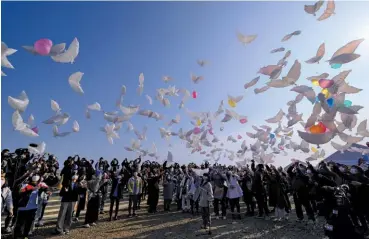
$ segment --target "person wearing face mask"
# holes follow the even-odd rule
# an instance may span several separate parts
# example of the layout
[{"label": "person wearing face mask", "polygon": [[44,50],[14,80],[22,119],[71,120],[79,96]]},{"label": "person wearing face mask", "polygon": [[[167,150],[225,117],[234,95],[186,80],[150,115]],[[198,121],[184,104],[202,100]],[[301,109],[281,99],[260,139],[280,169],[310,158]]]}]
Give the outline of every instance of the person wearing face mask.
[{"label": "person wearing face mask", "polygon": [[108,190],[108,174],[107,174],[105,169],[107,165],[106,165],[105,161],[102,160],[102,158],[100,158],[101,162],[98,163],[99,167],[99,169],[98,171],[102,174],[103,182],[99,189],[101,197],[100,201],[100,205],[99,208],[100,214],[104,214],[104,209],[105,201],[107,196]]},{"label": "person wearing face mask", "polygon": [[255,204],[253,200],[252,185],[252,172],[248,169],[247,168],[242,177],[241,182],[243,193],[243,198],[245,203],[247,207],[247,211],[246,216],[254,216],[255,206]]},{"label": "person wearing face mask", "polygon": [[226,202],[225,197],[226,193],[225,188],[226,190],[225,184],[226,176],[221,173],[219,168],[219,172],[218,170],[213,170],[210,174],[210,178],[211,180],[214,184],[213,190],[214,194],[214,199],[213,203],[214,207],[214,214],[216,219],[219,219],[219,202],[221,206],[221,216],[224,221],[226,218]]},{"label": "person wearing face mask", "polygon": [[62,199],[61,198],[61,203],[58,216],[57,223],[55,230],[55,234],[69,234],[71,225],[72,223],[72,215],[75,204],[78,200],[78,185],[77,181],[78,177],[77,175],[73,175],[71,181],[64,184],[59,194]]},{"label": "person wearing face mask", "polygon": [[[243,196],[243,193],[241,187],[240,187],[238,182],[240,178],[236,175],[232,174],[232,172],[231,171],[227,171],[226,176],[226,182],[228,186],[227,194],[227,198],[230,200],[230,204],[232,216],[232,219],[241,219],[239,198]],[[237,210],[237,214],[234,213],[234,212],[235,206]]]},{"label": "person wearing face mask", "polygon": [[64,183],[70,182],[73,175],[73,167],[72,158],[70,155],[67,160],[64,162],[64,166],[60,173],[61,179],[61,183],[58,188],[61,188],[63,184],[64,185],[66,184]]},{"label": "person wearing face mask", "polygon": [[351,176],[350,177],[350,192],[352,199],[351,199],[353,210],[354,217],[353,220],[356,225],[359,225],[358,221],[360,221],[361,229],[364,233],[368,233],[368,226],[366,218],[368,213],[368,200],[367,202],[369,190],[368,189],[369,179],[364,176],[363,171],[359,166],[353,165],[350,169]]},{"label": "person wearing face mask", "polygon": [[[137,216],[135,212],[136,212],[138,200],[138,198],[142,191],[142,181],[140,177],[138,177],[138,171],[134,172],[132,177],[129,179],[128,184],[129,201],[129,205],[128,209],[129,213],[128,217]],[[133,208],[133,214],[131,214],[132,210]]]},{"label": "person wearing face mask", "polygon": [[42,191],[42,193],[40,195],[40,200],[38,209],[36,213],[36,225],[34,226],[43,226],[44,224],[42,219],[43,219],[44,214],[46,207],[48,203],[49,198],[52,193],[49,189],[49,187],[44,181],[43,177],[41,177],[39,185],[39,187],[46,190],[47,191]]},{"label": "person wearing face mask", "polygon": [[1,200],[2,198],[1,207],[1,213],[3,213],[6,208],[8,214],[5,220],[5,231],[6,233],[10,233],[11,232],[11,228],[9,226],[11,221],[13,217],[13,204],[12,193],[6,182],[5,175],[2,171],[1,174]]},{"label": "person wearing face mask", "polygon": [[[152,168],[148,168],[147,188],[148,190],[148,198],[147,203],[149,206],[148,212],[151,213],[156,213],[157,211],[157,207],[159,199],[159,191],[160,193],[159,186],[160,178],[162,177],[162,173],[160,172],[158,173],[156,169]],[[172,188],[172,192],[173,194],[173,190]]]},{"label": "person wearing face mask", "polygon": [[190,206],[191,214],[194,215],[195,215],[195,213],[194,209],[196,209],[196,214],[200,213],[199,212],[199,206],[198,201],[194,195],[199,193],[201,180],[203,180],[193,171],[191,171],[191,178],[188,195],[190,199]]},{"label": "person wearing face mask", "polygon": [[95,226],[97,221],[98,221],[99,212],[99,208],[101,197],[99,189],[100,187],[103,183],[103,176],[101,172],[96,172],[96,174],[92,176],[91,180],[87,181],[88,196],[88,200],[85,218],[85,222],[84,227],[86,228],[90,228],[90,226]]},{"label": "person wearing face mask", "polygon": [[122,199],[123,195],[122,181],[122,176],[117,172],[112,172],[112,185],[110,193],[110,202],[109,221],[113,220],[112,219],[114,203],[115,205],[115,213],[114,220],[116,220],[118,219],[118,215],[120,199]]},{"label": "person wearing face mask", "polygon": [[315,216],[313,210],[309,201],[309,191],[308,187],[309,177],[303,173],[306,172],[306,168],[302,165],[301,166],[298,162],[293,165],[287,170],[292,182],[293,196],[295,204],[296,212],[297,218],[298,216],[297,222],[302,222],[304,218],[303,210],[301,209],[303,205],[307,214],[309,219],[308,224],[315,224]]},{"label": "person wearing face mask", "polygon": [[172,201],[174,189],[175,185],[174,184],[172,172],[171,167],[169,171],[168,169],[167,171],[164,175],[163,185],[163,189],[164,207],[164,211],[170,211],[170,206]]},{"label": "person wearing face mask", "polygon": [[182,205],[182,212],[185,213],[190,211],[190,200],[188,196],[191,179],[186,169],[183,170],[184,176],[180,184],[180,193],[179,198],[181,199]]},{"label": "person wearing face mask", "polygon": [[209,181],[209,175],[206,173],[204,173],[202,179],[198,192],[194,196],[196,200],[199,198],[199,205],[201,209],[202,215],[203,224],[201,228],[206,229],[210,226],[211,221],[210,212],[210,203],[213,201],[214,197],[212,187],[210,182]]},{"label": "person wearing face mask", "polygon": [[86,172],[87,171],[83,170],[80,172],[80,176],[78,178],[78,203],[76,213],[74,219],[75,223],[79,221],[80,212],[85,209],[86,204],[87,188]]},{"label": "person wearing face mask", "polygon": [[262,164],[257,165],[256,169],[255,164],[252,160],[252,164],[251,167],[254,172],[254,176],[252,182],[252,191],[254,192],[257,203],[259,214],[257,218],[269,219],[269,211],[265,197],[266,194],[265,189],[263,185],[263,181],[264,167]]},{"label": "person wearing face mask", "polygon": [[19,196],[20,200],[18,204],[18,208],[17,217],[15,224],[14,231],[14,238],[21,236],[24,238],[29,236],[32,226],[34,222],[38,205],[40,191],[41,191],[38,185],[40,179],[40,175],[34,175],[28,184],[25,184],[21,187]]}]

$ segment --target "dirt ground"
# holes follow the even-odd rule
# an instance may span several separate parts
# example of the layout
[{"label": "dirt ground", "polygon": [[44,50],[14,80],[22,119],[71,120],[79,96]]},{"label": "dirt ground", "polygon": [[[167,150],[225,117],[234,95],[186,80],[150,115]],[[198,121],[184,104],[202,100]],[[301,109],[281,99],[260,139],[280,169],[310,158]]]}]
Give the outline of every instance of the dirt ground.
[{"label": "dirt ground", "polygon": [[[232,220],[229,216],[226,220],[218,219],[219,220],[212,219],[212,225],[211,227],[212,235],[208,235],[205,231],[200,229],[201,223],[201,215],[195,216],[179,211],[163,212],[163,206],[159,205],[158,210],[159,212],[155,214],[147,214],[147,207],[142,207],[138,214],[138,217],[132,218],[127,218],[127,209],[123,208],[120,212],[119,220],[108,222],[108,214],[100,215],[99,221],[97,225],[88,229],[82,228],[82,222],[74,223],[71,231],[69,235],[58,236],[52,235],[55,226],[55,222],[35,230],[33,238],[38,239],[44,238],[67,239],[85,239],[89,238],[100,239],[124,239],[133,238],[162,239],[169,238],[174,239],[213,238],[224,239],[228,238],[237,239],[255,238],[272,239],[290,239],[294,238],[305,239],[317,239],[324,238],[322,226],[324,222],[324,218],[319,218],[317,225],[308,225],[304,222],[295,222],[296,217],[294,212],[291,213],[289,221],[276,223],[271,220],[265,220],[248,217],[243,216],[242,220]],[[172,205],[173,210],[176,206]]]}]

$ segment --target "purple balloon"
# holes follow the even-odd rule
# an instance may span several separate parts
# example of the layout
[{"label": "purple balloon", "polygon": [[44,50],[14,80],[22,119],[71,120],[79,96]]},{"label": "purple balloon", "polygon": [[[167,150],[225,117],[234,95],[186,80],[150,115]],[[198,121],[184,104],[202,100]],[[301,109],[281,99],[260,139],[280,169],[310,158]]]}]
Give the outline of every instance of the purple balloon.
[{"label": "purple balloon", "polygon": [[37,53],[44,56],[49,55],[50,52],[53,44],[51,40],[49,39],[40,39],[34,43],[34,48]]},{"label": "purple balloon", "polygon": [[193,131],[194,134],[197,134],[201,133],[201,129],[199,127],[195,127]]}]

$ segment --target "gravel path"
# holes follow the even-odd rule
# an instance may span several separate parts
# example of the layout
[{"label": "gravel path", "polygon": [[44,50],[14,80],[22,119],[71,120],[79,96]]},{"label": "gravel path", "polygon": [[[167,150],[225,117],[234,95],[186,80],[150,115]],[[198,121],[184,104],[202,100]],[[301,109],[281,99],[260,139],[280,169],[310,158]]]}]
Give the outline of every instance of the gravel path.
[{"label": "gravel path", "polygon": [[[272,220],[268,221],[262,220],[251,217],[245,217],[241,220],[232,221],[232,219],[222,220],[212,220],[212,236],[206,235],[205,230],[200,230],[201,222],[201,215],[194,216],[180,212],[163,212],[163,206],[159,205],[157,214],[146,214],[147,208],[143,205],[136,218],[127,218],[127,209],[123,208],[120,212],[120,217],[118,221],[107,222],[108,214],[101,215],[98,225],[87,229],[81,228],[82,222],[74,223],[70,234],[62,236],[54,236],[51,234],[56,224],[50,224],[36,230],[33,238],[38,239],[44,238],[67,239],[85,239],[89,238],[100,239],[124,239],[132,238],[163,239],[168,238],[172,239],[215,238],[222,239],[229,238],[236,239],[241,238],[284,239],[290,239],[294,238],[303,239],[319,239],[324,238],[322,227],[324,219],[320,218],[316,226],[309,225],[295,222],[295,213],[292,212],[290,220],[287,222],[274,223]],[[172,208],[177,207],[172,204]]]}]

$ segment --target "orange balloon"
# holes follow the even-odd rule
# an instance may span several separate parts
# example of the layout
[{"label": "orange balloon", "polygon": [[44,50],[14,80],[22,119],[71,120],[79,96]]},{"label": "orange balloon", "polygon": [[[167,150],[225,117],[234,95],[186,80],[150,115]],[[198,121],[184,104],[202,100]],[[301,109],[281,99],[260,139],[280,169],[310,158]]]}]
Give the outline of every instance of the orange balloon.
[{"label": "orange balloon", "polygon": [[314,125],[310,127],[310,132],[313,134],[317,134],[324,133],[323,128],[319,125]]}]

